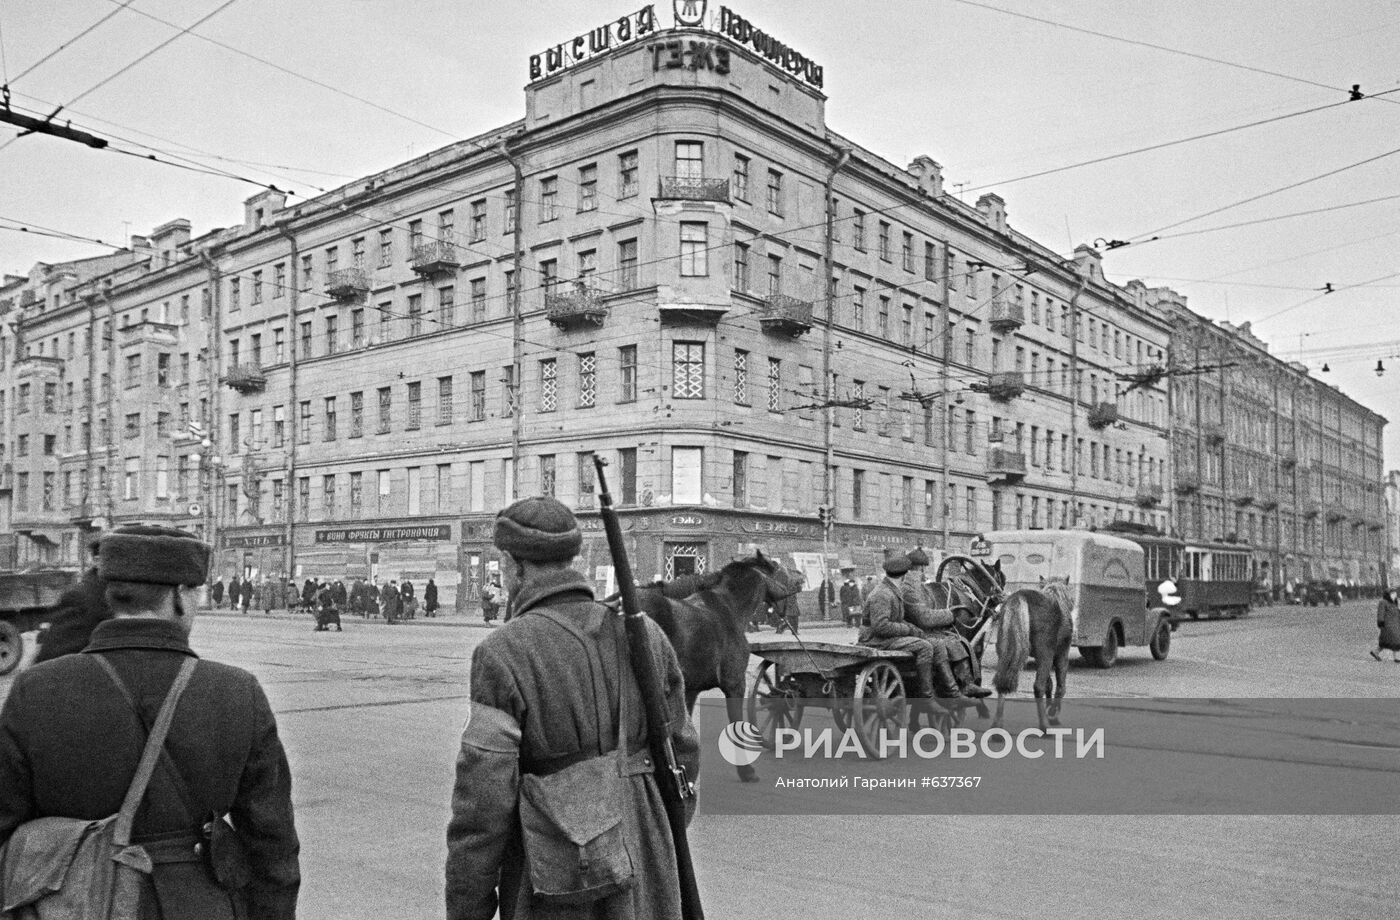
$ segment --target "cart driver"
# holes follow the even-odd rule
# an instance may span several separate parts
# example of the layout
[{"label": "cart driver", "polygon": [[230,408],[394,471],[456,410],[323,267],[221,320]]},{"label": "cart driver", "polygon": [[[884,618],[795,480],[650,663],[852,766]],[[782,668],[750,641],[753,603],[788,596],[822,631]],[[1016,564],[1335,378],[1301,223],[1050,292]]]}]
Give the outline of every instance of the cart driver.
[{"label": "cart driver", "polygon": [[869,624],[860,631],[858,643],[868,647],[894,651],[907,651],[913,654],[917,679],[917,696],[924,701],[933,698],[952,700],[965,700],[969,699],[959,688],[951,670],[946,649],[941,644],[930,641],[916,624],[909,620],[905,603],[901,599],[902,581],[911,568],[907,554],[889,554],[884,561],[885,578],[877,584],[865,601],[865,621]]},{"label": "cart driver", "polygon": [[961,692],[968,697],[983,698],[991,696],[991,689],[978,685],[975,674],[981,669],[975,666],[969,646],[953,625],[955,618],[951,606],[943,609],[937,605],[929,588],[925,583],[925,573],[930,561],[926,553],[917,547],[907,554],[911,567],[901,584],[901,599],[904,603],[908,619],[923,630],[924,637],[939,647]]}]

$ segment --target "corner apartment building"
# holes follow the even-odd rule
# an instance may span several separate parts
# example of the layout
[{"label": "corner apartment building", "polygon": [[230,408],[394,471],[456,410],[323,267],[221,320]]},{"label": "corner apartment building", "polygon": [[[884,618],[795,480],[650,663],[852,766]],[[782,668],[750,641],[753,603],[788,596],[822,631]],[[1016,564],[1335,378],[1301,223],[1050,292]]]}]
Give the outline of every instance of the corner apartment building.
[{"label": "corner apartment building", "polygon": [[[581,510],[587,569],[604,580],[608,559],[595,509],[594,453],[604,456],[640,577],[706,570],[756,546],[779,555],[822,552],[872,568],[885,547],[921,544],[961,551],[976,532],[999,527],[1066,527],[1129,519],[1166,528],[1168,420],[1166,382],[1126,385],[1165,358],[1171,323],[1135,289],[1109,284],[1091,247],[1064,258],[1012,228],[1003,199],[984,194],[973,207],[944,194],[940,167],[924,156],[903,169],[827,128],[819,68],[776,66],[770,51],[703,28],[658,29],[649,7],[566,46],[525,90],[525,118],[295,205],[270,191],[248,200],[241,225],[191,238],[186,222],[169,223],[102,277],[79,277],[20,323],[10,351],[56,386],[54,418],[9,413],[11,446],[24,426],[29,449],[15,470],[55,475],[42,503],[31,484],[15,520],[53,535],[63,561],[76,562],[83,522],[164,521],[198,529],[217,542],[221,572],[438,579],[445,604],[470,599],[492,565],[491,516],[516,495],[550,492]],[[55,431],[54,456],[34,452],[39,429]]]},{"label": "corner apartment building", "polygon": [[1246,323],[1214,322],[1187,309],[1184,297],[1155,289],[1150,296],[1173,325],[1171,373],[1173,416],[1174,521],[1179,535],[1188,540],[1238,541],[1253,546],[1256,576],[1281,584],[1289,579],[1336,578],[1367,586],[1378,586],[1385,557],[1383,418],[1312,375],[1304,364],[1277,359]]}]

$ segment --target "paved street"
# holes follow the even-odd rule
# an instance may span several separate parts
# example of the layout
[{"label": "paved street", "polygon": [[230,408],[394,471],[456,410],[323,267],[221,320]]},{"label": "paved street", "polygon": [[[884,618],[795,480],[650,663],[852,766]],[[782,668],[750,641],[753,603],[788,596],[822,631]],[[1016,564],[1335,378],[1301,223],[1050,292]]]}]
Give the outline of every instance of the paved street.
[{"label": "paved street", "polygon": [[[718,918],[953,917],[1373,917],[1400,916],[1400,902],[1386,882],[1400,835],[1397,818],[1185,817],[1023,817],[789,818],[700,816],[692,829],[709,916]],[[205,615],[197,625],[194,645],[210,657],[245,666],[259,676],[272,699],[291,758],[304,855],[303,918],[320,919],[440,916],[443,837],[455,750],[467,707],[467,665],[484,629],[419,624],[396,627],[347,619],[344,633],[312,633],[308,620]],[[1070,675],[1070,695],[1348,696],[1400,698],[1400,666],[1372,661],[1374,602],[1356,602],[1339,608],[1263,608],[1245,620],[1182,624],[1167,662],[1153,663],[1144,649],[1131,649],[1110,673],[1076,665]],[[845,639],[850,630],[811,630],[822,639]]]}]

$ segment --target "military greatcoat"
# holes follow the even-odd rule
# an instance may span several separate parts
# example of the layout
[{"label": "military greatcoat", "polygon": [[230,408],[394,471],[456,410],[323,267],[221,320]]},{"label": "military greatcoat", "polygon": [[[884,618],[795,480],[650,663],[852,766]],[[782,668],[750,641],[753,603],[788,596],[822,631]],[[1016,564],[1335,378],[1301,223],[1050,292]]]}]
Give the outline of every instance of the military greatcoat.
[{"label": "military greatcoat", "polygon": [[[626,744],[636,758],[648,759],[643,702],[629,666],[626,679],[620,679],[614,615],[594,600],[590,583],[579,573],[565,569],[522,585],[514,595],[515,617],[486,638],[474,652],[471,673],[471,714],[462,738],[447,836],[446,911],[447,920],[491,920],[499,905],[501,920],[536,920],[540,918],[588,918],[592,920],[677,920],[681,917],[675,853],[660,792],[651,769],[632,774],[623,818],[638,879],[631,889],[585,907],[547,906],[535,901],[524,878],[516,793],[522,772],[548,772],[548,766],[616,750],[616,701],[619,684],[627,695]],[[698,741],[686,710],[683,677],[673,649],[657,625],[647,620],[655,663],[665,693],[670,733],[679,758],[693,780],[699,766]],[[546,611],[574,622],[591,642],[588,650],[565,628],[539,614]],[[610,700],[595,700],[593,672],[600,672]]]}]

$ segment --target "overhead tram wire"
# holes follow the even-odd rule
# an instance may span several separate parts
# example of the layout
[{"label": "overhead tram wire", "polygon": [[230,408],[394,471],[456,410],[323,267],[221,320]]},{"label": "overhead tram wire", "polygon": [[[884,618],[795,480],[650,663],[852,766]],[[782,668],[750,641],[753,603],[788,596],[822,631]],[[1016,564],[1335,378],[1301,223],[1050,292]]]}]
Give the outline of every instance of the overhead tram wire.
[{"label": "overhead tram wire", "polygon": [[1400,271],[1375,278],[1368,281],[1360,282],[1348,285],[1335,286],[1330,290],[1316,295],[1255,320],[1252,322],[1259,323],[1266,322],[1276,317],[1315,302],[1331,294],[1368,286],[1377,282],[1400,277]]},{"label": "overhead tram wire", "polygon": [[[1294,75],[1210,56],[1142,40],[1130,38],[1044,18],[971,0],[950,0],[953,2],[1039,23],[1066,30],[1194,59],[1337,92],[1349,92],[1349,88],[1323,83]],[[1382,101],[1398,104],[1396,100],[1382,99]],[[1374,95],[1365,98],[1380,98]]]},{"label": "overhead tram wire", "polygon": [[21,79],[54,57],[86,36],[119,13],[124,8],[136,0],[127,0],[120,2],[113,0],[118,3],[119,8],[111,11],[93,23],[40,58],[11,80],[7,76],[6,83],[11,84]]},{"label": "overhead tram wire", "polygon": [[70,241],[88,243],[99,245],[119,251],[123,251],[126,247],[112,244],[100,239],[87,237],[45,227],[32,222],[22,221],[0,215],[0,221],[5,221],[17,226],[6,226],[0,225],[0,230],[4,230]]},{"label": "overhead tram wire", "polygon": [[1185,231],[1178,233],[1161,235],[1145,241],[1143,243],[1159,240],[1167,240],[1238,228],[1299,217],[1331,212],[1400,199],[1400,193],[1360,201],[1294,212],[1230,224]]}]

